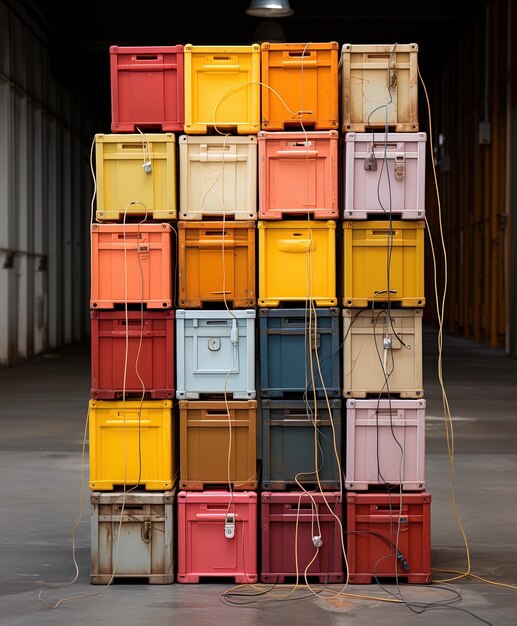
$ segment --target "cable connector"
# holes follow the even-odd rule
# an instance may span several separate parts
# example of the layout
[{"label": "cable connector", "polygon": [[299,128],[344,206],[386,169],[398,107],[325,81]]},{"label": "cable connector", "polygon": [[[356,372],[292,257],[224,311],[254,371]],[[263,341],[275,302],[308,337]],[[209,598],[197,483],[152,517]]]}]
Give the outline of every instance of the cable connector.
[{"label": "cable connector", "polygon": [[226,514],[224,530],[225,538],[229,539],[233,539],[235,536],[235,513],[228,513]]},{"label": "cable connector", "polygon": [[398,551],[397,552],[397,558],[401,565],[404,570],[405,571],[409,571],[410,569],[409,563],[408,563],[403,554]]},{"label": "cable connector", "polygon": [[143,168],[145,173],[148,174],[152,173],[152,165],[151,161],[145,161],[143,164]]},{"label": "cable connector", "polygon": [[238,329],[237,320],[233,317],[230,335],[231,343],[235,345],[238,344],[239,338],[238,333]]},{"label": "cable connector", "polygon": [[314,547],[319,548],[321,548],[323,545],[323,541],[321,536],[319,535],[315,535],[317,536],[313,536],[312,540]]},{"label": "cable connector", "polygon": [[369,171],[377,171],[377,160],[372,147],[372,150],[369,156],[365,158],[364,163],[364,170]]}]

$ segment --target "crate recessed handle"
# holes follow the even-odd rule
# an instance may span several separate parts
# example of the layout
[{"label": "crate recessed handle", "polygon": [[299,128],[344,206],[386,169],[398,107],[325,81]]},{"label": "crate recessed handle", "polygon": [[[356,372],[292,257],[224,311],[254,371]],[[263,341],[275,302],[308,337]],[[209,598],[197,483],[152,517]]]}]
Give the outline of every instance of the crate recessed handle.
[{"label": "crate recessed handle", "polygon": [[120,146],[122,150],[126,150],[141,151],[142,149],[142,145],[141,141],[140,143],[134,142],[136,143],[125,143],[120,145]]},{"label": "crate recessed handle", "polygon": [[285,321],[286,324],[300,324],[305,322],[303,321],[305,321],[303,317],[294,317],[292,318],[286,318]]},{"label": "crate recessed handle", "polygon": [[215,326],[224,326],[228,325],[228,322],[225,320],[206,320],[206,324],[208,325]]},{"label": "crate recessed handle", "polygon": [[[124,510],[127,511],[139,511],[143,512],[144,508],[142,505],[132,504],[125,504],[124,506]],[[116,508],[120,511],[122,510],[122,504],[118,504]]]},{"label": "crate recessed handle", "polygon": [[118,235],[118,239],[140,239],[143,237],[142,236],[139,232],[138,234],[136,233],[119,233]]},{"label": "crate recessed handle", "polygon": [[159,57],[155,54],[156,55],[136,55],[136,60],[157,60],[158,58]]},{"label": "crate recessed handle", "polygon": [[403,506],[392,505],[386,504],[388,505],[376,505],[376,510],[383,511],[389,511],[395,514],[397,514],[406,508]]},{"label": "crate recessed handle", "polygon": [[302,58],[310,57],[311,55],[311,51],[290,51],[289,54],[290,57],[304,57]]},{"label": "crate recessed handle", "polygon": [[229,60],[232,58],[229,56],[213,56],[213,59],[216,60]]},{"label": "crate recessed handle", "polygon": [[206,411],[205,415],[210,416],[223,416],[227,417],[230,415],[224,410],[220,410],[216,409],[210,410],[211,409],[207,410]]},{"label": "crate recessed handle", "polygon": [[[389,236],[390,234],[390,230],[372,230],[372,236]],[[392,230],[391,233],[394,237],[396,235],[396,231]]]},{"label": "crate recessed handle", "polygon": [[227,236],[229,233],[227,231],[219,230],[208,230],[204,233],[208,236]]},{"label": "crate recessed handle", "polygon": [[376,59],[389,59],[390,57],[390,53],[368,53],[367,56],[367,58]]},{"label": "crate recessed handle", "polygon": [[386,143],[382,142],[374,142],[373,145],[374,148],[382,148],[386,147],[388,149],[393,149],[397,148],[398,144],[397,143],[389,142]]},{"label": "crate recessed handle", "polygon": [[[125,319],[121,320],[119,320],[118,323],[125,326],[126,324],[129,325],[141,325],[141,320],[128,320],[127,323]],[[145,319],[143,323],[145,324]]]},{"label": "crate recessed handle", "polygon": [[290,508],[294,510],[298,510],[298,508],[301,510],[308,510],[312,509],[312,504],[310,503],[303,503],[299,504],[291,503],[290,506]]}]

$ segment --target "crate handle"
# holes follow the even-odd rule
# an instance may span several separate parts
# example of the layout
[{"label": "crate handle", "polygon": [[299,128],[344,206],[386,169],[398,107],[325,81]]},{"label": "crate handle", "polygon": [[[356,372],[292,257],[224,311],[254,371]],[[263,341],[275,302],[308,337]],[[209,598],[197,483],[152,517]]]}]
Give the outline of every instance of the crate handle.
[{"label": "crate handle", "polygon": [[217,72],[239,72],[242,66],[238,65],[223,65],[215,64],[213,65],[204,65],[202,70],[208,72],[212,71]]},{"label": "crate handle", "polygon": [[315,158],[318,154],[318,150],[277,150],[276,154],[280,158]]},{"label": "crate handle", "polygon": [[[382,237],[391,235],[390,234],[390,230],[386,230],[382,229],[384,230],[372,230],[371,232],[372,236],[382,236]],[[391,230],[392,236],[394,236],[397,234],[395,230]]]},{"label": "crate handle", "polygon": [[156,54],[142,54],[140,55],[136,55],[135,58],[137,60],[158,60],[158,55]]},{"label": "crate handle", "polygon": [[376,59],[389,59],[390,57],[390,53],[368,53],[367,56],[367,58]]},{"label": "crate handle", "polygon": [[218,513],[200,513],[196,514],[196,519],[202,521],[226,521],[226,510],[225,508],[224,512]]},{"label": "crate handle", "polygon": [[374,148],[382,148],[386,147],[386,149],[395,149],[398,147],[398,143],[389,142],[385,144],[384,142],[374,142],[373,145]]},{"label": "crate handle", "polygon": [[118,235],[118,239],[140,239],[142,238],[142,234],[140,233],[119,233]]},{"label": "crate handle", "polygon": [[205,230],[205,234],[208,236],[227,236],[231,233],[228,233],[228,231],[222,230]]},{"label": "crate handle", "polygon": [[[127,323],[125,319],[121,319],[123,320],[118,320],[118,324],[121,325],[127,325],[141,325],[142,321],[137,319],[133,320],[128,320]],[[146,324],[146,320],[143,320],[143,324],[145,325]]]},{"label": "crate handle", "polygon": [[289,57],[293,57],[306,58],[311,56],[311,51],[309,50],[307,51],[289,51]]},{"label": "crate handle", "polygon": [[317,67],[317,61],[312,59],[306,60],[299,59],[299,60],[282,60],[282,66],[287,69],[291,68],[295,69],[296,68],[302,68],[300,67],[308,68]]},{"label": "crate handle", "polygon": [[226,320],[206,320],[206,325],[213,326],[226,326],[228,325],[228,321]]},{"label": "crate handle", "polygon": [[391,505],[387,504],[385,505],[377,505],[376,504],[375,509],[379,511],[389,511],[395,514],[399,514],[401,512],[407,512],[407,507],[398,505]]},{"label": "crate handle", "polygon": [[[133,504],[125,504],[124,506],[124,510],[127,511],[139,511],[143,513],[144,509],[143,505]],[[117,506],[116,504],[116,510],[121,511],[122,511],[122,504],[118,504]]]},{"label": "crate handle", "polygon": [[121,149],[124,150],[142,151],[142,142],[135,142],[133,143],[126,143],[120,144]]},{"label": "crate handle", "polygon": [[308,510],[312,509],[312,504],[310,503],[300,503],[299,505],[296,503],[291,503],[289,508],[293,510],[298,510],[298,508],[301,510]]},{"label": "crate handle", "polygon": [[305,323],[305,319],[302,317],[294,317],[290,318],[285,318],[285,323],[288,324],[303,324]]},{"label": "crate handle", "polygon": [[206,410],[205,415],[210,416],[224,416],[228,418],[229,414],[228,412],[224,410],[214,409],[210,409]]},{"label": "crate handle", "polygon": [[314,240],[306,239],[291,240],[289,239],[278,240],[278,249],[283,252],[290,253],[300,253],[313,252],[316,248],[316,244]]}]

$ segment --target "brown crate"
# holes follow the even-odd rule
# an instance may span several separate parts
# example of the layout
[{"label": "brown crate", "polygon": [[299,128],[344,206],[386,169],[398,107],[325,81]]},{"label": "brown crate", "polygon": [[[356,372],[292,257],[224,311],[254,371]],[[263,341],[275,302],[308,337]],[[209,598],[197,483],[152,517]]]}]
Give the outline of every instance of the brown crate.
[{"label": "brown crate", "polygon": [[[233,490],[255,490],[258,484],[256,450],[256,433],[257,401],[179,401],[180,423],[180,488],[189,491],[198,491],[210,486],[227,486],[230,481]],[[228,473],[228,457],[230,449],[230,470]],[[231,450],[229,445],[230,440],[231,431]]]}]

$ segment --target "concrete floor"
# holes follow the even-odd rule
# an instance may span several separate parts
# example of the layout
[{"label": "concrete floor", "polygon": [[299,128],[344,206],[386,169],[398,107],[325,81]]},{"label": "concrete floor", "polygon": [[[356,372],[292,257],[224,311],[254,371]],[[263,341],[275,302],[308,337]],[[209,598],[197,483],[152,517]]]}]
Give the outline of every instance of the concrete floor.
[{"label": "concrete floor", "polygon": [[[452,608],[433,607],[418,615],[405,605],[380,601],[391,596],[376,585],[349,586],[346,591],[372,597],[363,600],[343,594],[316,598],[305,586],[284,601],[265,595],[243,606],[226,606],[218,596],[231,584],[168,585],[126,584],[98,587],[89,585],[89,526],[88,489],[83,496],[84,513],[76,534],[76,554],[80,573],[75,583],[64,586],[74,578],[71,533],[80,511],[81,473],[81,448],[89,391],[89,345],[77,345],[0,372],[0,505],[0,625],[5,626],[89,626],[93,624],[158,625],[304,625],[437,624],[516,624],[517,588],[511,589],[464,578],[446,587],[460,591],[462,600]],[[470,546],[471,571],[498,583],[517,583],[517,362],[498,352],[459,337],[445,337],[444,366],[445,384],[454,418],[456,452],[455,468],[457,508]],[[436,334],[426,329],[424,352],[425,392],[427,403],[426,469],[427,489],[432,495],[432,568],[466,569],[465,550],[451,504],[451,473],[445,442],[442,404],[436,369]],[[426,604],[452,599],[453,594],[437,582],[429,586],[401,586],[402,597],[407,601]],[[49,603],[74,596],[53,610],[37,599],[39,589]],[[432,576],[437,580],[443,575],[435,571]],[[396,592],[396,586],[388,585],[387,590]]]}]

